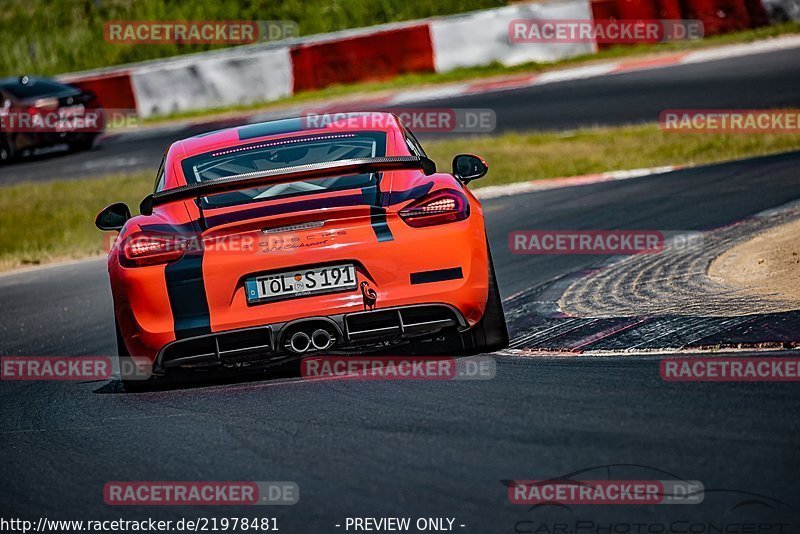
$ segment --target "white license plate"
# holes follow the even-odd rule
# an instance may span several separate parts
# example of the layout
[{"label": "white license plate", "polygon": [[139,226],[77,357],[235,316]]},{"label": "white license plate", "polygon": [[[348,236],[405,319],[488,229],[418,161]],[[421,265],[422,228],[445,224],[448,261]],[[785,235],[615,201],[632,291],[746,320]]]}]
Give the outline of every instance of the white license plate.
[{"label": "white license plate", "polygon": [[357,287],[355,266],[350,264],[300,269],[246,279],[245,284],[247,299],[250,303],[267,300],[299,297],[301,296],[353,289]]}]

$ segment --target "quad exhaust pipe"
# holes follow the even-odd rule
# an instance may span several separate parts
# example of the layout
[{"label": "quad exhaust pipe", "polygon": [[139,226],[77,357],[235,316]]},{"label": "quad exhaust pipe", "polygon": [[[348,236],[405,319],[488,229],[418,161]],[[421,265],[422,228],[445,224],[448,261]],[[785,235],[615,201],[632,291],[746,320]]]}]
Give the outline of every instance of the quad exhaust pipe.
[{"label": "quad exhaust pipe", "polygon": [[301,331],[299,331],[292,335],[290,339],[289,347],[293,352],[298,353],[303,353],[307,351],[311,346],[311,340],[307,334]]},{"label": "quad exhaust pipe", "polygon": [[311,343],[313,347],[317,350],[324,350],[329,348],[334,344],[334,340],[330,333],[324,329],[316,329],[312,334],[311,339]]},{"label": "quad exhaust pipe", "polygon": [[298,331],[293,334],[289,341],[288,347],[293,353],[301,354],[311,350],[325,350],[331,347],[335,342],[335,337],[326,329],[320,328],[313,331],[310,335],[302,331]]}]

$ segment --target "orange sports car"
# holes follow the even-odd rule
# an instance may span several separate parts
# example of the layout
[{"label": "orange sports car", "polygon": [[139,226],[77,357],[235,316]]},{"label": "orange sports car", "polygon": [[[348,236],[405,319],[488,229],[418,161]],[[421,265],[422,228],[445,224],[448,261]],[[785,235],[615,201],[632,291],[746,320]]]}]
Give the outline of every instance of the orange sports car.
[{"label": "orange sports car", "polygon": [[[178,141],[170,146],[157,173],[154,190],[140,205],[141,214],[133,217],[125,203],[111,204],[98,214],[95,225],[102,230],[119,231],[108,259],[120,357],[128,357],[152,383],[174,368],[265,366],[311,353],[359,353],[398,348],[424,354],[436,347],[452,354],[473,354],[506,348],[508,336],[486,236],[482,208],[465,184],[484,175],[489,168],[478,156],[460,154],[454,158],[452,174],[438,173],[413,134],[391,113],[356,113],[270,121],[221,130]],[[127,384],[140,376],[122,376]]]}]

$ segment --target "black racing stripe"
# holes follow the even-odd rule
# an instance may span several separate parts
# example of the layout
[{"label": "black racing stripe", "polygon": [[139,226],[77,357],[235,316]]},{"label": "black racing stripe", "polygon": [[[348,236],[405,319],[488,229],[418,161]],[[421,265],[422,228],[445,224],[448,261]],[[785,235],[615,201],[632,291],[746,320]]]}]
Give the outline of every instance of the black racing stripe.
[{"label": "black racing stripe", "polygon": [[394,239],[393,234],[392,234],[387,222],[386,211],[384,208],[377,206],[371,206],[370,211],[370,221],[373,229],[379,242],[393,241]]},{"label": "black racing stripe", "polygon": [[[204,284],[202,268],[203,254],[202,247],[193,247],[177,262],[169,263],[165,268],[165,279],[170,306],[172,313],[176,338],[179,339],[211,333],[209,308]],[[170,224],[162,223],[141,225],[142,230],[170,235],[195,236],[197,230],[194,222],[179,224]]]},{"label": "black racing stripe", "polygon": [[176,340],[211,333],[209,308],[204,284],[202,267],[203,257],[203,250],[195,251],[188,252],[178,261],[167,265],[165,269],[165,276],[168,295],[173,317]]},{"label": "black racing stripe", "polygon": [[375,186],[370,186],[361,189],[364,204],[370,205],[370,224],[379,242],[393,241],[393,236],[388,226],[385,208],[381,207],[382,196],[380,190]]},{"label": "black racing stripe", "polygon": [[419,284],[444,281],[463,278],[462,267],[460,267],[446,269],[416,272],[410,274],[410,280],[411,284]]},{"label": "black racing stripe", "polygon": [[369,185],[361,189],[362,202],[367,205],[371,205],[378,206],[381,204],[381,192],[378,185]]}]

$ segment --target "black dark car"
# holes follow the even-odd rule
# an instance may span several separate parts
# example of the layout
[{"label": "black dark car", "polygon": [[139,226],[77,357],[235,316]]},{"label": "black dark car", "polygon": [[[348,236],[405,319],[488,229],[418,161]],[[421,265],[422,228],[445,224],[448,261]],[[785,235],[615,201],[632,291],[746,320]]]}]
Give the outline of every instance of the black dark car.
[{"label": "black dark car", "polygon": [[93,93],[51,79],[24,76],[17,78],[0,78],[0,163],[4,163],[35,149],[56,145],[65,144],[72,150],[87,150],[92,147],[96,138],[104,129],[103,111]]}]

